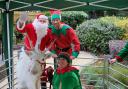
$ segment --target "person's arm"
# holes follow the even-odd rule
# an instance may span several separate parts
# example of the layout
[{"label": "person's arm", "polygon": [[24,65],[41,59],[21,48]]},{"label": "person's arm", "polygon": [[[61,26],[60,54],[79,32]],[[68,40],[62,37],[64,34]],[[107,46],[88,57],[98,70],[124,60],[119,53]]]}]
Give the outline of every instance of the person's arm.
[{"label": "person's arm", "polygon": [[17,20],[16,29],[20,32],[24,32],[25,30],[25,24],[28,19],[28,15],[27,12],[22,12],[20,16],[18,22]]},{"label": "person's arm", "polygon": [[110,60],[109,63],[112,64],[116,62],[117,60],[118,59],[114,58]]},{"label": "person's arm", "polygon": [[126,56],[128,56],[128,43],[123,47],[125,48],[122,48],[120,52],[117,54],[115,58],[116,58],[118,62],[119,62],[123,61]]},{"label": "person's arm", "polygon": [[25,22],[23,22],[19,20],[18,19],[16,26],[17,30],[23,30],[25,26]]},{"label": "person's arm", "polygon": [[76,58],[78,56],[80,49],[80,42],[74,30],[71,28],[70,30],[66,30],[69,32],[67,32],[69,37],[71,41],[71,43],[73,47],[73,49],[72,56]]},{"label": "person's arm", "polygon": [[122,62],[124,59],[128,54],[128,42],[121,50],[115,57],[116,58],[111,59],[110,62],[111,63],[113,63],[117,61],[120,62]]}]

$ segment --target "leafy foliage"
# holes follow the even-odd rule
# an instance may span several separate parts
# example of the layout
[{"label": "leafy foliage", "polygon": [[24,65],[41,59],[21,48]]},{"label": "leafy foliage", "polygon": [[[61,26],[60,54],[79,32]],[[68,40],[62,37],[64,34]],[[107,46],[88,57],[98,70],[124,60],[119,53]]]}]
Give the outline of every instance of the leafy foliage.
[{"label": "leafy foliage", "polygon": [[108,43],[110,39],[111,40],[118,39],[122,39],[123,35],[125,31],[126,30],[122,30],[121,28],[115,26],[111,21],[107,22],[102,21],[98,19],[97,20],[95,19],[93,20],[88,20],[84,22],[78,27],[77,28],[76,32],[80,40],[81,44],[81,48],[82,50],[86,50],[91,52],[97,55],[103,53],[101,54],[105,54],[109,53]]},{"label": "leafy foliage", "polygon": [[63,11],[62,14],[62,22],[64,22],[69,25],[73,28],[76,29],[76,27],[88,18],[88,16],[85,12],[81,11]]},{"label": "leafy foliage", "polygon": [[123,40],[127,40],[128,38],[128,18],[126,17],[121,17],[111,16],[107,17],[109,16],[105,17],[103,17],[99,19],[105,22],[109,22],[112,21],[112,22],[116,27],[120,27],[120,28],[125,30],[127,32],[125,33],[124,34]]}]

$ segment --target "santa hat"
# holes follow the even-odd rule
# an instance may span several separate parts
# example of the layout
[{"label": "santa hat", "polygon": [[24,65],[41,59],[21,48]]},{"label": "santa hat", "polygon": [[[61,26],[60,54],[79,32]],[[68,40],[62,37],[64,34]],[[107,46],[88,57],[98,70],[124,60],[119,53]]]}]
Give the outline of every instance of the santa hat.
[{"label": "santa hat", "polygon": [[61,20],[61,11],[59,10],[50,10],[51,17],[51,21],[57,19]]},{"label": "santa hat", "polygon": [[58,60],[62,59],[61,58],[67,61],[68,63],[72,63],[72,59],[71,61],[70,56],[69,54],[65,52],[61,52],[58,56]]},{"label": "santa hat", "polygon": [[36,17],[36,19],[44,19],[48,20],[48,17],[43,14],[37,14]]}]

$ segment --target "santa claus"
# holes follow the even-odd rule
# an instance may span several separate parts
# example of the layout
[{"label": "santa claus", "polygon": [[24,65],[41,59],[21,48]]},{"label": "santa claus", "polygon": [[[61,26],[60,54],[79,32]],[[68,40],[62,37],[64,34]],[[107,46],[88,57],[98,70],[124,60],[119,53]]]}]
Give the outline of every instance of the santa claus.
[{"label": "santa claus", "polygon": [[47,29],[48,29],[48,17],[42,14],[37,15],[33,22],[28,24],[25,24],[28,18],[27,16],[28,16],[26,12],[23,12],[20,17],[18,21],[16,26],[17,30],[17,31],[21,32],[24,36],[24,48],[22,48],[20,53],[18,62],[16,68],[16,72],[18,83],[18,88],[21,89],[40,89],[40,76],[42,72],[41,66],[42,60],[45,56],[46,49],[50,43],[50,37],[49,33]]},{"label": "santa claus", "polygon": [[46,44],[48,44],[49,36],[47,33],[48,33],[48,17],[42,14],[37,15],[33,22],[28,24],[25,24],[25,23],[27,19],[26,13],[23,13],[20,17],[19,21],[17,23],[17,30],[25,35],[24,41],[25,49],[25,50],[29,50],[29,51],[34,49],[35,51],[40,52],[38,51],[43,51],[45,48]]}]

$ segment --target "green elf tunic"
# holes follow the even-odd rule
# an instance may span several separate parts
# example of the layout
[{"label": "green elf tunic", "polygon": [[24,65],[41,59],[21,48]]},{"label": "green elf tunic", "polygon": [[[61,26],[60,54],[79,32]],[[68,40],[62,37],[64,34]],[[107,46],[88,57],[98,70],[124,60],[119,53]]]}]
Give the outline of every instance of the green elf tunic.
[{"label": "green elf tunic", "polygon": [[122,62],[124,60],[128,60],[128,58],[126,58],[124,57],[128,56],[128,42],[125,46],[115,57],[116,58],[118,62]]},{"label": "green elf tunic", "polygon": [[79,71],[74,67],[67,67],[63,69],[62,70],[58,69],[55,71],[53,79],[53,84],[52,82],[53,86],[53,89],[82,89],[80,79]]},{"label": "green elf tunic", "polygon": [[61,29],[56,29],[52,24],[49,28],[51,31],[51,36],[52,40],[55,40],[54,45],[51,49],[53,53],[58,54],[61,52],[66,52],[75,57],[77,57],[79,53],[80,49],[80,43],[76,34],[74,30],[73,31],[73,27],[72,29],[69,25],[66,24],[63,24]]}]

